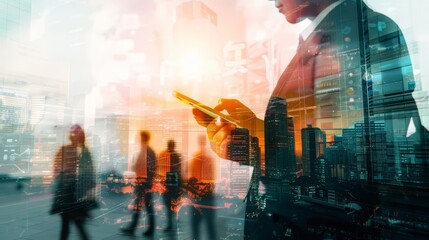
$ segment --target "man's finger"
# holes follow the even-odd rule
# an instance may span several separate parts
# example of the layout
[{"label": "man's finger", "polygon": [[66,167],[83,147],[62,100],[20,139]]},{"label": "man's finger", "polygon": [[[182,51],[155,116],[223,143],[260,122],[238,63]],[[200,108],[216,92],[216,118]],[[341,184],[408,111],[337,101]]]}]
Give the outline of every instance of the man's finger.
[{"label": "man's finger", "polygon": [[220,100],[219,98],[218,105],[213,109],[220,111],[226,110],[226,111],[230,113],[235,111],[238,107],[239,108],[245,107],[241,102],[235,99],[229,99],[221,98]]},{"label": "man's finger", "polygon": [[233,124],[228,123],[228,124],[223,125],[221,129],[220,129],[213,135],[212,140],[212,141],[216,142],[217,145],[219,145],[230,135],[231,131],[235,129],[237,127]]},{"label": "man's finger", "polygon": [[192,112],[198,124],[204,127],[208,127],[207,126],[213,119],[214,118],[210,116],[199,110],[199,109],[194,108],[193,107]]}]

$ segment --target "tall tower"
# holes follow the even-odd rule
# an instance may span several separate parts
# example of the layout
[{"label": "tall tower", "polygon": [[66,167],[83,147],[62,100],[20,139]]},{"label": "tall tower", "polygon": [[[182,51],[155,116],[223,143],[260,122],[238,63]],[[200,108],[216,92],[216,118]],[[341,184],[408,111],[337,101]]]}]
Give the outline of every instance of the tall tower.
[{"label": "tall tower", "polygon": [[323,138],[323,133],[320,128],[313,128],[311,124],[307,126],[309,127],[301,129],[302,147],[302,155],[303,171],[303,175],[308,176],[315,177],[315,162],[317,158],[323,154],[324,145]]},{"label": "tall tower", "polygon": [[254,167],[250,184],[250,188],[249,193],[250,194],[249,199],[250,202],[254,203],[257,197],[258,197],[259,181],[259,176],[261,176],[260,156],[260,152],[259,141],[257,137],[251,137],[250,144],[250,155],[249,164]]},{"label": "tall tower", "polygon": [[234,163],[231,168],[231,193],[240,197],[246,196],[247,192],[247,186],[249,178],[250,173],[238,165],[244,164],[249,165],[249,130],[242,128],[237,128],[231,132],[231,140],[228,146],[228,159],[232,160]]},{"label": "tall tower", "polygon": [[[178,74],[185,79],[193,78],[197,82],[203,82],[200,78],[207,77],[211,74],[207,66],[211,60],[216,59],[220,50],[220,46],[217,38],[213,37],[217,35],[217,13],[201,1],[192,0],[180,3],[176,8],[176,21],[173,28],[174,46],[175,46],[172,52],[172,55],[178,66],[177,65]],[[198,61],[199,69],[187,67],[186,62],[190,61]],[[214,83],[210,81],[204,81],[204,88]],[[198,90],[194,95],[199,94]]]},{"label": "tall tower", "polygon": [[335,139],[333,143],[328,147],[327,147],[325,156],[329,161],[331,165],[331,177],[335,179],[340,182],[345,180],[348,179],[350,174],[346,148],[342,145],[342,136],[338,135],[337,135],[333,138]]},{"label": "tall tower", "polygon": [[296,166],[293,118],[287,116],[287,107],[285,99],[277,97],[272,97],[269,102],[265,117],[265,163],[265,176],[262,180],[266,187],[266,210],[269,212],[275,212],[286,201],[292,200],[291,195],[291,181],[295,178]]},{"label": "tall tower", "polygon": [[287,116],[287,107],[285,99],[277,97],[272,97],[269,102],[265,117],[265,141],[266,155],[265,159],[266,163],[266,176],[269,178],[281,179],[287,176],[294,171],[296,167],[296,163],[294,141],[294,127],[292,118]]},{"label": "tall tower", "polygon": [[312,178],[315,179],[318,184],[322,184],[325,185],[330,182],[332,178],[331,171],[331,165],[329,161],[325,156],[321,155],[312,161],[313,170],[312,173]]}]

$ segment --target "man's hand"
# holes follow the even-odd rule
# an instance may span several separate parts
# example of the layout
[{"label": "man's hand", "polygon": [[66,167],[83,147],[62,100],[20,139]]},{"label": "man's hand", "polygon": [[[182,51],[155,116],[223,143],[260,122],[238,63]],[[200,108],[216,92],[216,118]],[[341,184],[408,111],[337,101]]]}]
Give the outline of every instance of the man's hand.
[{"label": "man's hand", "polygon": [[[219,117],[215,118],[211,117],[199,110],[194,108],[193,111],[194,117],[199,124],[207,129],[207,134],[211,144],[212,149],[222,158],[227,158],[227,147],[230,140],[230,135],[232,130],[236,129],[235,125],[226,121]],[[234,99],[220,99],[218,105],[213,109],[220,111],[226,110],[229,115],[236,120],[237,120],[242,127],[249,129],[250,132],[254,131],[256,127],[255,128],[256,117],[254,113],[247,107],[239,101]]]}]

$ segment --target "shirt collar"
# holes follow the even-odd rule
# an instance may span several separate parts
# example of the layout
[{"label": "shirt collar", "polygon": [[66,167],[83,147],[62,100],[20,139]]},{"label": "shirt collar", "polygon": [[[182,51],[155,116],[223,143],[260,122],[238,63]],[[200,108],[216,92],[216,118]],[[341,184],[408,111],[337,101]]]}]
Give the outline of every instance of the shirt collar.
[{"label": "shirt collar", "polygon": [[315,18],[314,19],[309,26],[304,29],[301,33],[303,40],[306,40],[309,36],[316,28],[321,22],[333,9],[345,1],[343,0],[341,0],[333,3],[326,8]]}]

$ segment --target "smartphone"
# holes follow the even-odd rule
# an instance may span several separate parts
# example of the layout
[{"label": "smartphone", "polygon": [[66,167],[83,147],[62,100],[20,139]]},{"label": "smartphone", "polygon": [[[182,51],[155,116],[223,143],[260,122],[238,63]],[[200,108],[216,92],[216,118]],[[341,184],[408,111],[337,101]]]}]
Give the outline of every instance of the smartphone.
[{"label": "smartphone", "polygon": [[178,99],[187,104],[191,105],[191,106],[200,110],[210,116],[214,118],[220,117],[221,118],[231,123],[235,124],[238,128],[242,128],[237,120],[234,119],[229,116],[222,113],[221,112],[207,106],[187,96],[176,91],[173,91],[172,93],[174,97],[178,98]]}]

